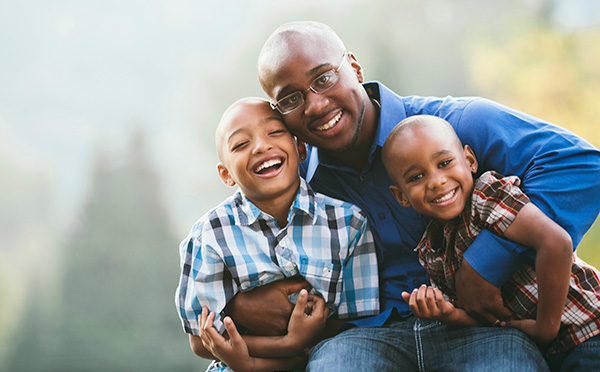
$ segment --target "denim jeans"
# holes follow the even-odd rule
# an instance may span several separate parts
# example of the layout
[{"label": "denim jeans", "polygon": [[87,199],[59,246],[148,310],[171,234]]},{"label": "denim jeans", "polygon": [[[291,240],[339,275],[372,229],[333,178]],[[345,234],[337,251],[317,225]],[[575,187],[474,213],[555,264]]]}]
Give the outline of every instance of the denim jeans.
[{"label": "denim jeans", "polygon": [[306,371],[458,371],[492,371],[496,372],[505,371],[549,371],[548,367],[540,351],[532,340],[523,333],[515,329],[494,327],[452,327],[433,321],[422,320],[411,317],[403,321],[392,321],[381,327],[371,328],[352,328],[320,343],[312,349]]},{"label": "denim jeans", "polygon": [[580,344],[573,349],[559,354],[553,354],[548,357],[548,363],[552,371],[583,371],[594,371],[600,369],[600,335],[597,335]]}]

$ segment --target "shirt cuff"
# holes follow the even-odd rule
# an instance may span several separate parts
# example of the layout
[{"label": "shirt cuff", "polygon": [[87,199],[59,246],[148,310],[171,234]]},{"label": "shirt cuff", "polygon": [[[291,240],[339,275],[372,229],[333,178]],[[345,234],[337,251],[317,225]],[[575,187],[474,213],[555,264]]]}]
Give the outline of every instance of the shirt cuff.
[{"label": "shirt cuff", "polygon": [[500,287],[512,276],[512,274],[525,265],[531,263],[535,260],[535,250],[515,243],[502,238],[494,234],[487,230],[483,230],[467,250],[464,254],[463,258],[470,264],[473,269],[493,285]]}]

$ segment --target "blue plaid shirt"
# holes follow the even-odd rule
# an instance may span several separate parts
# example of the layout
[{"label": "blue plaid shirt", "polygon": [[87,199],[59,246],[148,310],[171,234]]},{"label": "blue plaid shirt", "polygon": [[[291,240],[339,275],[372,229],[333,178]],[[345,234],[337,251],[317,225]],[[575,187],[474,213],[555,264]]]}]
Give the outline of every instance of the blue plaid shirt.
[{"label": "blue plaid shirt", "polygon": [[300,187],[288,216],[288,226],[279,229],[274,218],[260,210],[239,191],[203,216],[193,227],[189,235],[180,245],[180,251],[182,272],[175,299],[184,330],[195,335],[199,334],[198,318],[204,305],[216,313],[214,324],[221,334],[225,330],[222,322],[223,312],[228,301],[239,291],[248,291],[256,287],[289,277],[300,275],[324,298],[332,313],[341,318],[351,318],[377,314],[379,310],[378,268],[373,237],[368,227],[366,218],[359,208],[351,204],[316,193],[301,179]]}]

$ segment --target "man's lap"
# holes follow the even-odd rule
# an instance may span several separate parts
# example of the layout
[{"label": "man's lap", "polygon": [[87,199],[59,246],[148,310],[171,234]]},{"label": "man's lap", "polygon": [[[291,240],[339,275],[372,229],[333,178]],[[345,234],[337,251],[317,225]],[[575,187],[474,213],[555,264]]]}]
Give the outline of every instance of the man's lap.
[{"label": "man's lap", "polygon": [[576,346],[574,349],[567,352],[551,355],[547,358],[552,371],[591,371],[597,369],[600,365],[600,335],[597,335]]},{"label": "man's lap", "polygon": [[532,341],[523,333],[514,329],[491,327],[450,327],[437,322],[419,320],[411,316],[408,320],[388,322],[384,327],[370,328],[352,328],[318,344],[311,352],[309,365],[307,371],[335,370],[376,371],[431,371],[435,370],[452,371],[479,371],[493,367],[494,371],[548,371],[541,353]]}]

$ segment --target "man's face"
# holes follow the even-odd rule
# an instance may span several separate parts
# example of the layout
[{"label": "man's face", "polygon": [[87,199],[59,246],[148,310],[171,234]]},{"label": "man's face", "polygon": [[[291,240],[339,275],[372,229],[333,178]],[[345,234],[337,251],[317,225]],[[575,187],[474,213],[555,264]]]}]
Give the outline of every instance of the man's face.
[{"label": "man's face", "polygon": [[303,143],[298,145],[281,120],[278,113],[273,111],[266,102],[260,104],[242,104],[229,111],[223,119],[220,138],[220,152],[222,163],[218,165],[219,174],[225,184],[232,186],[237,184],[245,195],[255,204],[261,201],[273,199],[287,193],[295,194],[299,184],[298,166],[299,162],[299,148],[305,156]]},{"label": "man's face", "polygon": [[395,166],[390,167],[389,175],[396,188],[392,187],[392,191],[401,204],[405,206],[412,206],[418,213],[442,220],[448,221],[461,214],[471,194],[473,186],[472,172],[476,171],[476,159],[467,145],[463,149],[454,141],[449,139],[447,132],[434,130],[430,127],[419,127],[410,130],[395,138],[389,162]]},{"label": "man's face", "polygon": [[[304,103],[292,112],[283,115],[286,125],[299,139],[326,151],[337,153],[351,150],[359,137],[364,115],[367,96],[361,84],[363,79],[360,67],[352,55],[344,55],[343,48],[322,38],[302,36],[295,38],[293,44],[283,45],[275,52],[269,53],[264,63],[258,65],[261,82],[268,96],[275,102],[298,90],[303,93]],[[309,89],[310,84],[323,73],[339,67],[339,82],[325,92],[316,93]]]}]

